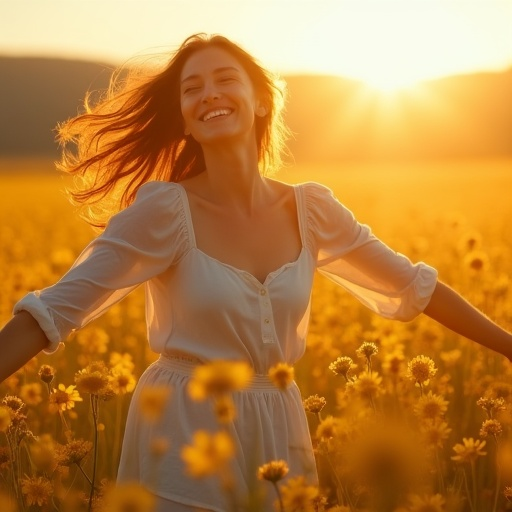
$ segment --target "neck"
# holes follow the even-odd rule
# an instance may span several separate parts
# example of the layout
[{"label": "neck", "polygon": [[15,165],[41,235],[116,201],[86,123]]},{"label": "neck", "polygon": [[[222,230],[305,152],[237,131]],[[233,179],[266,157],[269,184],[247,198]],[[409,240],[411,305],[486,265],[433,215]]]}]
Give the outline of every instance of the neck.
[{"label": "neck", "polygon": [[224,151],[216,146],[215,151],[204,151],[206,167],[203,179],[205,180],[205,188],[208,192],[209,199],[216,204],[231,208],[248,215],[262,204],[266,188],[266,184],[258,169],[258,161],[256,152],[249,154],[246,150],[237,152],[232,148],[228,151]]}]

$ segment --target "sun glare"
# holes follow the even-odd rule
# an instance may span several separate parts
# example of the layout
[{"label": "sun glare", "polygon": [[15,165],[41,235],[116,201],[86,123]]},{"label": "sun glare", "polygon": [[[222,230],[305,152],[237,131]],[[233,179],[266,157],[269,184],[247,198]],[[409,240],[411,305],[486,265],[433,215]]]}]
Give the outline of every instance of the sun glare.
[{"label": "sun glare", "polygon": [[[380,2],[362,0],[348,10],[346,2],[320,10],[308,27],[308,36],[301,46],[301,51],[307,60],[328,73],[364,81],[373,88],[386,92],[409,88],[422,81],[463,72],[471,67],[470,58],[482,52],[482,44],[475,36],[475,27],[456,3],[444,2],[427,2],[416,0],[405,2]],[[319,51],[320,46],[312,45],[310,41],[321,41],[330,51]],[[473,17],[479,13],[473,12]]]},{"label": "sun glare", "polygon": [[413,88],[417,84],[422,80],[421,75],[414,75],[410,73],[404,72],[402,70],[384,69],[384,70],[376,68],[365,73],[363,72],[359,75],[359,79],[366,83],[371,88],[385,94],[390,94]]}]

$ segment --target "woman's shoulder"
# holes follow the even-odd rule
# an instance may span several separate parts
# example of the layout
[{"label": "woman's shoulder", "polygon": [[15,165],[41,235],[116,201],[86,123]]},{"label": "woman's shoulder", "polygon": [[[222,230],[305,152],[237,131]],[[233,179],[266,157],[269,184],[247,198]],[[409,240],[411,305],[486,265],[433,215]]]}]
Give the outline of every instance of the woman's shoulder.
[{"label": "woman's shoulder", "polygon": [[278,180],[267,178],[267,180],[277,191],[281,191],[283,193],[293,193],[293,191],[298,190],[303,192],[308,195],[315,197],[318,196],[333,195],[332,190],[328,187],[320,183],[311,181],[292,184]]},{"label": "woman's shoulder", "polygon": [[133,226],[134,224],[157,225],[164,223],[169,223],[170,219],[183,217],[179,214],[183,210],[182,201],[180,195],[180,188],[178,184],[164,181],[151,181],[145,183],[138,188],[135,199],[129,206],[111,218],[108,226],[118,225],[129,225]]},{"label": "woman's shoulder", "polygon": [[149,181],[140,186],[136,194],[134,202],[129,207],[135,209],[144,211],[148,210],[152,211],[159,210],[163,211],[174,210],[178,210],[182,209],[182,188],[178,183],[163,181]]},{"label": "woman's shoulder", "polygon": [[305,182],[299,183],[295,186],[303,196],[305,204],[308,210],[315,210],[340,204],[332,189],[325,185],[314,181]]},{"label": "woman's shoulder", "polygon": [[189,246],[189,236],[179,186],[175,183],[159,181],[146,182],[139,188],[134,202],[129,206],[111,218],[103,234],[103,238],[120,240],[124,243],[139,247],[145,247],[148,251],[163,250],[168,246],[172,246],[176,250],[176,254],[184,254]]},{"label": "woman's shoulder", "polygon": [[148,181],[139,187],[136,197],[159,196],[166,197],[167,193],[173,196],[179,195],[179,190],[180,186],[178,183],[165,181]]},{"label": "woman's shoulder", "polygon": [[317,182],[311,181],[306,181],[308,182],[303,182],[296,185],[295,186],[303,190],[308,194],[314,196],[318,196],[333,195],[332,189],[325,185]]}]

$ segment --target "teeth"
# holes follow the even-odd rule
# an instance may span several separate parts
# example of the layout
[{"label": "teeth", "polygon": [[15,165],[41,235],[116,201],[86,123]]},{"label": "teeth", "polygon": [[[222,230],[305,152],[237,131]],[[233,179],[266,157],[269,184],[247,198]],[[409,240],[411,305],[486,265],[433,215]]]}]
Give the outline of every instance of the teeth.
[{"label": "teeth", "polygon": [[207,113],[203,118],[203,121],[207,121],[215,117],[223,116],[225,115],[229,115],[232,111],[228,109],[219,109]]}]

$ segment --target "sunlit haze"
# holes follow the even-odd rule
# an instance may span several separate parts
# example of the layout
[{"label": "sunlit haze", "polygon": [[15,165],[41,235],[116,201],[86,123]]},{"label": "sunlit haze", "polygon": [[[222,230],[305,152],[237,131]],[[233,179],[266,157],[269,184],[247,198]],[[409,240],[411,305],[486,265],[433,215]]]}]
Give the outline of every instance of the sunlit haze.
[{"label": "sunlit haze", "polygon": [[405,86],[420,80],[483,70],[501,70],[512,66],[512,37],[509,30],[512,17],[512,0],[281,0],[233,0],[229,1],[197,0],[44,0],[26,0],[21,2],[3,2],[0,20],[0,54],[52,56],[69,58],[92,59],[118,63],[140,53],[164,51],[175,47],[188,35],[196,32],[221,33],[231,38],[256,55],[267,67],[282,73],[334,74],[366,81],[371,85],[385,89]]}]

